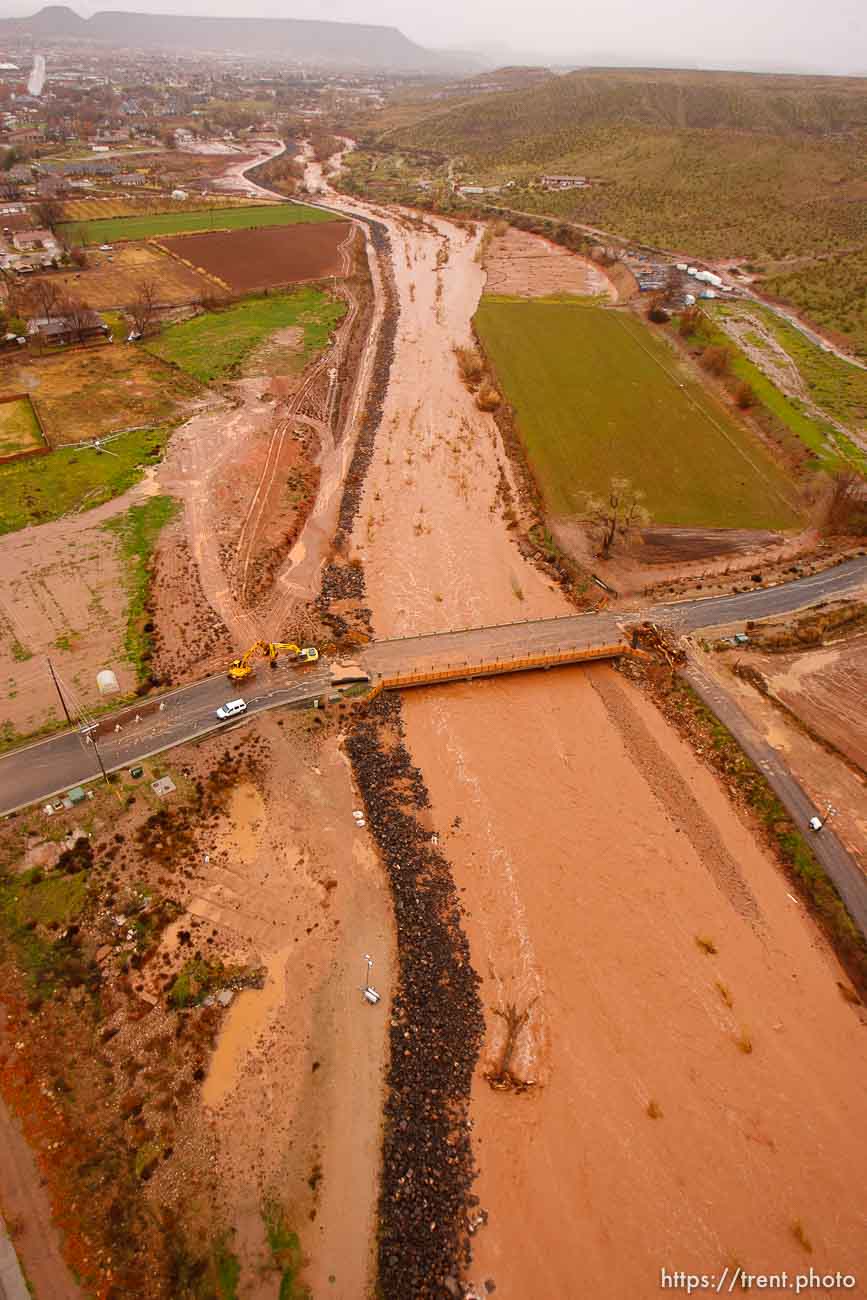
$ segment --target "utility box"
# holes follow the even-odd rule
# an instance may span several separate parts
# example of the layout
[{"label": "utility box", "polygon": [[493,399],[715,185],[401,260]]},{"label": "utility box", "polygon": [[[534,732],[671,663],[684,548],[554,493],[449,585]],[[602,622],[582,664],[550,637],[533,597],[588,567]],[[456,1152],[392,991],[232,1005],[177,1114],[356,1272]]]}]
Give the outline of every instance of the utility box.
[{"label": "utility box", "polygon": [[86,796],[84,789],[80,786],[75,786],[67,792],[67,796],[71,803],[74,805],[80,804],[85,800]]},{"label": "utility box", "polygon": [[129,776],[134,779],[142,778],[143,774],[143,768],[140,766],[133,766],[129,771]]}]

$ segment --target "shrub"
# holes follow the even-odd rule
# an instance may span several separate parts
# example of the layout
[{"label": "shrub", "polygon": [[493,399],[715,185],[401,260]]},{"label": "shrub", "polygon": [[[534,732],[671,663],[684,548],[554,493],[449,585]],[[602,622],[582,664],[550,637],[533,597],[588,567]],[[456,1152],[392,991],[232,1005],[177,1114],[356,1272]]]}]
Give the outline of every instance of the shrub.
[{"label": "shrub", "polygon": [[743,381],[737,385],[735,392],[735,399],[737,406],[741,409],[745,410],[754,406],[757,400],[754,390],[748,382]]},{"label": "shrub", "polygon": [[480,383],[483,375],[483,364],[481,356],[475,348],[459,346],[454,349],[462,380],[471,389]]},{"label": "shrub", "polygon": [[669,322],[670,316],[667,310],[660,305],[654,305],[648,310],[647,317],[652,323],[661,324],[665,324]]},{"label": "shrub", "polygon": [[704,369],[716,376],[722,376],[728,372],[730,365],[730,353],[727,347],[711,345],[705,348],[701,354],[700,363]]},{"label": "shrub", "polygon": [[689,307],[681,314],[678,327],[679,333],[684,338],[688,337],[693,333],[697,326],[699,313],[695,307]]},{"label": "shrub", "polygon": [[490,412],[496,411],[501,404],[501,397],[498,391],[490,383],[486,383],[479,391],[476,398],[476,404],[479,409],[483,411]]}]

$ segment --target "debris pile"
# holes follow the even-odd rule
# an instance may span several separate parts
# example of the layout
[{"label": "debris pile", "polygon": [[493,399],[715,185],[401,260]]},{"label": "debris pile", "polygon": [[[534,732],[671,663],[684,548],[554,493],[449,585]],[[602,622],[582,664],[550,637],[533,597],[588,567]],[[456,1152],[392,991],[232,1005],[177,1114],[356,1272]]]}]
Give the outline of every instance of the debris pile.
[{"label": "debris pile", "polygon": [[633,650],[640,649],[652,655],[662,658],[672,669],[686,661],[686,655],[675,633],[650,621],[645,621],[626,629]]},{"label": "debris pile", "polygon": [[468,942],[461,926],[461,910],[449,864],[416,818],[415,811],[430,806],[428,791],[404,744],[399,699],[381,695],[348,737],[347,747],[365,803],[367,818],[389,876],[398,935],[398,984],[393,1001],[379,1214],[378,1283],[383,1300],[430,1300],[455,1294],[455,1280],[470,1264],[470,1218],[478,1202],[471,1190],[475,1174],[468,1118],[471,1081],[484,1034],[484,1020],[478,992],[478,977],[470,966]]}]

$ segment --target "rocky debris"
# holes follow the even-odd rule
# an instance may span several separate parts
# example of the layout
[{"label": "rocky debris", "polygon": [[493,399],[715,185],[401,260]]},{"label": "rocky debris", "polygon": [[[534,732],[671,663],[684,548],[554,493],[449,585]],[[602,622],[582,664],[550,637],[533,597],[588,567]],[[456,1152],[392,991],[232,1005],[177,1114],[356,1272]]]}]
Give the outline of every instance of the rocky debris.
[{"label": "rocky debris", "polygon": [[[484,1033],[484,1018],[461,919],[461,910],[449,863],[414,814],[430,804],[427,789],[404,744],[399,698],[382,696],[359,718],[346,743],[370,828],[389,876],[398,938],[398,978],[392,1009],[379,1210],[378,1293],[386,1300],[443,1300],[470,1263],[470,1219],[479,1202],[471,1191],[475,1174],[468,1113],[471,1084]],[[390,243],[385,226],[369,222],[373,243],[380,256],[386,300],[367,409],[357,438],[340,505],[334,559],[325,568],[314,610],[339,642],[366,640],[371,632],[371,611],[361,604],[366,592],[361,560],[345,560],[383,412],[398,319],[396,296],[390,270]]]},{"label": "rocky debris", "polygon": [[335,540],[338,549],[348,541],[359,507],[365,476],[373,455],[375,439],[382,417],[391,365],[394,357],[396,332],[399,314],[391,268],[391,252],[389,236],[385,227],[379,223],[371,222],[370,227],[373,244],[380,256],[384,299],[384,311],[378,339],[367,405],[358,434],[346,479],[338,517],[338,528]]},{"label": "rocky debris", "polygon": [[465,1271],[470,1261],[469,1223],[478,1201],[471,1191],[475,1173],[468,1116],[471,1083],[484,1033],[484,1019],[478,992],[479,979],[470,964],[468,942],[461,925],[461,909],[449,863],[414,814],[430,804],[427,789],[404,744],[399,698],[381,695],[346,740],[355,776],[363,795],[367,818],[389,876],[398,935],[398,980],[392,1011],[379,1214],[378,1281],[383,1300],[442,1298],[454,1293],[448,1282]]},{"label": "rocky debris", "polygon": [[[363,567],[358,559],[346,562],[340,558],[347,550],[354,522],[359,509],[366,475],[373,456],[376,435],[381,422],[394,350],[399,310],[391,271],[389,235],[382,223],[369,222],[373,244],[380,256],[385,309],[378,339],[368,400],[346,478],[338,514],[338,526],[335,536],[335,557],[324,569],[320,592],[314,604],[318,616],[337,641],[368,640],[372,633],[372,612],[360,603],[366,594]],[[343,602],[350,603],[351,607],[336,609]]]}]

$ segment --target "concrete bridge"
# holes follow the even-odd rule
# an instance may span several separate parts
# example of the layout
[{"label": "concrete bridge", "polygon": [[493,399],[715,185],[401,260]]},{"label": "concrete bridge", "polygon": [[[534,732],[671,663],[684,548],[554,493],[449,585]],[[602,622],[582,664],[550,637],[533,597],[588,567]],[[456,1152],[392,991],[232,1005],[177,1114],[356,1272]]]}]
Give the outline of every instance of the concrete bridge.
[{"label": "concrete bridge", "polygon": [[[597,614],[579,614],[557,618],[443,632],[374,642],[357,654],[377,689],[395,689],[618,657],[629,648],[622,628],[648,619],[682,632],[790,612],[826,599],[852,595],[863,590],[867,577],[867,558],[859,557],[807,578],[745,593]],[[328,697],[333,677],[326,662],[299,669],[285,662],[274,671],[264,668],[240,689],[221,674],[141,702],[141,708],[102,718],[98,736],[99,753],[107,771],[121,770],[141,759],[204,736],[221,727],[214,714],[220,704],[242,692],[248,706],[247,716],[277,707],[309,707],[313,700]],[[99,777],[101,773],[93,745],[84,744],[77,730],[72,730],[0,755],[0,816]]]},{"label": "concrete bridge", "polygon": [[625,620],[609,615],[580,615],[499,625],[377,641],[365,648],[359,657],[374,684],[374,691],[405,688],[619,657],[630,649],[619,624]]}]

